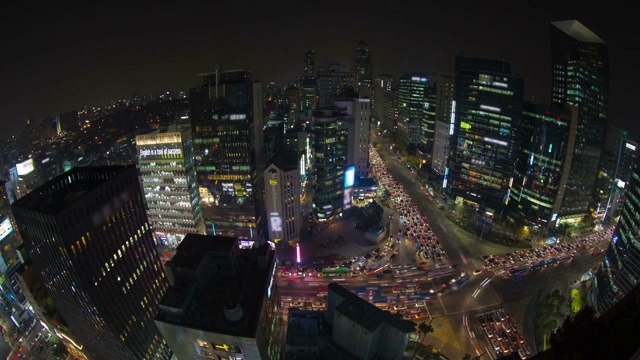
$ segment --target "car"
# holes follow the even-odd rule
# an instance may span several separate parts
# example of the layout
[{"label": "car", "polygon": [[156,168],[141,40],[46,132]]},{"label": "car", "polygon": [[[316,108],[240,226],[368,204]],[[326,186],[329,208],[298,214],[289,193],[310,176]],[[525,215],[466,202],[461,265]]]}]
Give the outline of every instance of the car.
[{"label": "car", "polygon": [[477,275],[481,274],[483,270],[481,269],[477,269],[473,271],[473,275]]},{"label": "car", "polygon": [[47,333],[44,338],[44,341],[47,342],[49,341],[52,335],[50,334],[52,333]]},{"label": "car", "polygon": [[312,304],[312,308],[324,308],[324,303],[320,302],[313,302]]},{"label": "car", "polygon": [[381,272],[386,275],[387,274],[391,274],[392,272],[392,270],[390,269],[386,269]]},{"label": "car", "polygon": [[291,308],[299,308],[304,307],[304,303],[300,301],[293,301],[289,304]]}]

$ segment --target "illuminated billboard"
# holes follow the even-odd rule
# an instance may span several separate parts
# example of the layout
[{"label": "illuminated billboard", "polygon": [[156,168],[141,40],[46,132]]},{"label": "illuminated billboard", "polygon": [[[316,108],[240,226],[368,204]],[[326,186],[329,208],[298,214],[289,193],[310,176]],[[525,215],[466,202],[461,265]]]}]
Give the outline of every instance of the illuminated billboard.
[{"label": "illuminated billboard", "polygon": [[0,241],[4,240],[12,231],[13,233],[13,228],[9,219],[10,218],[5,218],[0,224]]},{"label": "illuminated billboard", "polygon": [[33,159],[30,159],[26,161],[18,164],[16,164],[16,168],[18,176],[21,176],[26,175],[34,171],[34,168]]},{"label": "illuminated billboard", "polygon": [[355,175],[355,167],[356,166],[352,165],[348,167],[347,167],[344,173],[344,188],[352,187],[354,185]]}]

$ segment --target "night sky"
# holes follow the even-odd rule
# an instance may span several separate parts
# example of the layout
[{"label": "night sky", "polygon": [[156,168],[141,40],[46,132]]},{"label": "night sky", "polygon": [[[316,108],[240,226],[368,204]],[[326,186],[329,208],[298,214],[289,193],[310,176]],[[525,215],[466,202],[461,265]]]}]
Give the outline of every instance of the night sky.
[{"label": "night sky", "polygon": [[612,18],[613,4],[593,1],[385,1],[380,0],[304,1],[228,1],[174,2],[153,1],[129,3],[87,1],[79,2],[53,1],[41,2],[27,1],[1,6],[2,47],[0,51],[0,120],[3,128],[2,135],[18,135],[29,116],[39,122],[46,117],[82,107],[102,105],[135,92],[142,94],[165,90],[181,91],[200,84],[197,74],[212,71],[218,63],[223,70],[243,68],[254,71],[253,78],[265,83],[294,81],[302,75],[304,50],[316,50],[316,67],[338,62],[352,66],[354,48],[360,39],[367,41],[372,54],[374,75],[391,72],[397,79],[403,72],[453,72],[455,55],[463,51],[465,55],[510,60],[515,72],[524,77],[526,98],[549,102],[550,90],[549,22],[576,19],[600,36],[609,46],[610,74],[610,121],[636,134],[640,129],[638,97],[632,87],[640,78],[640,53],[635,22],[629,9],[616,8]]}]

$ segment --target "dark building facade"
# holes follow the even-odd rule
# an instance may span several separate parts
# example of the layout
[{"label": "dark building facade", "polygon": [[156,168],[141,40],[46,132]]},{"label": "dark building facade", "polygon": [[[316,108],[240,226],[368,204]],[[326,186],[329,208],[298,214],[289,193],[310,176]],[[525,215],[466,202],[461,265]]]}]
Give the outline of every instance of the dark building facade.
[{"label": "dark building facade", "polygon": [[354,66],[356,73],[356,82],[360,97],[370,96],[370,91],[372,80],[373,71],[372,70],[372,60],[369,48],[365,41],[361,40],[357,45],[354,52]]},{"label": "dark building facade", "polygon": [[524,101],[523,106],[523,119],[519,134],[519,144],[520,151],[516,164],[510,194],[509,204],[512,209],[509,216],[518,223],[536,226],[546,230],[551,230],[555,227],[567,180],[576,133],[576,119],[572,117],[577,113],[561,106],[547,106]]},{"label": "dark building facade", "polygon": [[509,185],[512,178],[518,149],[517,132],[521,120],[524,83],[522,78],[512,75],[510,63],[504,61],[456,56],[456,67],[454,119],[448,167],[445,171],[445,185],[450,196],[462,199],[477,204],[480,208],[494,211],[504,208],[508,199]]},{"label": "dark building facade", "polygon": [[262,154],[262,109],[260,84],[250,80],[250,71],[242,70],[235,70],[202,74],[203,84],[199,87],[190,89],[190,110],[196,173],[206,228],[209,234],[238,237],[249,242],[258,241],[263,233],[260,215],[260,204],[258,200],[262,190],[260,183],[262,176],[258,174],[263,165]]},{"label": "dark building facade", "polygon": [[58,310],[68,324],[71,332],[85,347],[85,353],[94,359],[170,359],[171,351],[153,322],[160,301],[168,288],[168,282],[161,265],[152,235],[152,228],[145,214],[144,199],[135,166],[77,167],[49,181],[14,203],[12,209],[21,235],[30,256]]},{"label": "dark building facade", "polygon": [[576,20],[551,22],[552,82],[552,102],[577,106],[578,112],[577,135],[572,164],[560,216],[564,220],[570,218],[579,218],[590,213],[594,213],[597,206],[594,202],[595,185],[599,167],[605,137],[608,106],[608,49],[606,43],[590,30]]}]

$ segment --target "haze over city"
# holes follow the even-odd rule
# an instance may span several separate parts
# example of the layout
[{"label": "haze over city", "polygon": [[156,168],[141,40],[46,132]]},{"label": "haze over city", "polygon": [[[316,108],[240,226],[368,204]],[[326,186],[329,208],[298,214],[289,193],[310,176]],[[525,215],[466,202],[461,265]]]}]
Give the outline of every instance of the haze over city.
[{"label": "haze over city", "polygon": [[524,2],[484,1],[429,2],[413,1],[376,2],[366,1],[328,1],[318,2],[284,1],[267,2],[247,1],[186,2],[158,2],[146,4],[122,2],[44,2],[40,3],[16,2],[2,6],[7,17],[0,26],[5,37],[0,63],[3,70],[0,111],[5,136],[18,134],[30,116],[36,121],[84,106],[99,106],[135,93],[144,95],[165,90],[182,91],[199,84],[197,74],[212,71],[218,63],[223,69],[245,68],[254,72],[252,77],[264,83],[275,82],[284,85],[299,78],[302,71],[304,50],[313,49],[316,53],[316,65],[320,67],[336,62],[352,67],[353,50],[359,40],[365,40],[371,49],[374,75],[386,73],[397,77],[406,72],[453,72],[454,56],[460,52],[468,55],[512,61],[514,71],[525,78],[525,98],[547,102],[550,96],[549,22],[576,18],[597,34],[608,44],[610,59],[610,92],[609,120],[635,133],[640,127],[634,117],[640,110],[630,90],[640,75],[636,59],[640,55],[629,12],[619,11],[615,17],[606,16],[612,8],[596,1],[576,2],[528,1]]}]

